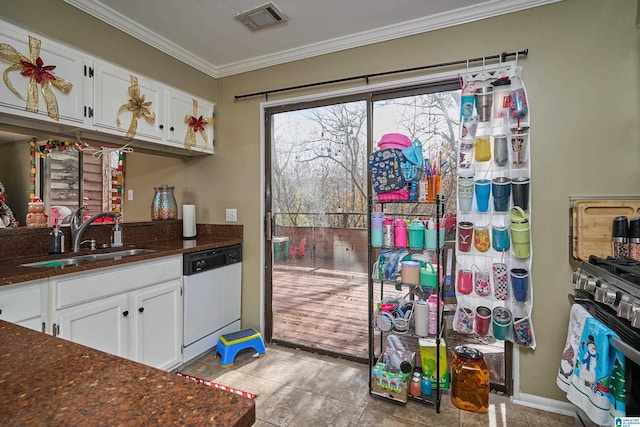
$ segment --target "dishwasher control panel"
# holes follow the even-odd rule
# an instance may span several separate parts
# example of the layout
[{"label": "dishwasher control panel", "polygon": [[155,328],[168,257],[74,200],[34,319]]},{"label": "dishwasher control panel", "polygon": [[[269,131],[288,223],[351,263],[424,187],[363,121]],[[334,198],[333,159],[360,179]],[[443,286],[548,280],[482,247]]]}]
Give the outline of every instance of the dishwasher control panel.
[{"label": "dishwasher control panel", "polygon": [[242,261],[242,245],[235,245],[226,247],[195,252],[184,254],[183,265],[183,275],[189,275],[195,274],[209,270],[219,268]]}]

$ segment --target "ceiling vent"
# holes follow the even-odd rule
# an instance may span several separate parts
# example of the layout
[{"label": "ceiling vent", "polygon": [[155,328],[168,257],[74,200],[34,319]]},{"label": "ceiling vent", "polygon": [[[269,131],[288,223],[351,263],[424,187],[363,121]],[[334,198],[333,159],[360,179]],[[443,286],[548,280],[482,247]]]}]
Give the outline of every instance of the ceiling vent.
[{"label": "ceiling vent", "polygon": [[288,18],[271,2],[248,11],[240,13],[234,16],[234,18],[242,23],[252,31],[256,31],[282,24],[288,21]]}]

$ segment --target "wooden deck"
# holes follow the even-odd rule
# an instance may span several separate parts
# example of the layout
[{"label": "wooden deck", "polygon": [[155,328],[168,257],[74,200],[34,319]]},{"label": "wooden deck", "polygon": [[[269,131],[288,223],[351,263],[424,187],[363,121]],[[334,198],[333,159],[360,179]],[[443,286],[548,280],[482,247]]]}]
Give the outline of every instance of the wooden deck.
[{"label": "wooden deck", "polygon": [[318,268],[275,265],[273,273],[273,315],[274,319],[273,338],[286,341],[310,348],[334,352],[357,358],[368,358],[367,277],[365,273],[344,272]]},{"label": "wooden deck", "polygon": [[[282,342],[323,352],[333,353],[362,361],[368,360],[367,274],[296,265],[276,264],[273,271],[273,339]],[[472,345],[484,353],[491,375],[492,382],[503,385],[505,380],[504,361],[504,344],[494,339],[458,334],[454,332],[450,326],[452,318],[446,315],[445,319],[449,325],[447,333],[447,342],[450,349],[464,343]],[[380,342],[376,342],[377,349]]]}]

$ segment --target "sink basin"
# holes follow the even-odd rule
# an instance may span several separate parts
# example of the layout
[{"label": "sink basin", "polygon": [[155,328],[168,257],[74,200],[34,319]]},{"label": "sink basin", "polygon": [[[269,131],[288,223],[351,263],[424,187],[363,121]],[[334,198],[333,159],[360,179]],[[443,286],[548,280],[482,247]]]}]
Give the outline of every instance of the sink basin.
[{"label": "sink basin", "polygon": [[25,267],[46,268],[52,268],[79,265],[104,260],[118,260],[130,256],[156,252],[156,249],[129,249],[112,252],[94,254],[90,254],[58,259],[22,264],[20,265]]}]

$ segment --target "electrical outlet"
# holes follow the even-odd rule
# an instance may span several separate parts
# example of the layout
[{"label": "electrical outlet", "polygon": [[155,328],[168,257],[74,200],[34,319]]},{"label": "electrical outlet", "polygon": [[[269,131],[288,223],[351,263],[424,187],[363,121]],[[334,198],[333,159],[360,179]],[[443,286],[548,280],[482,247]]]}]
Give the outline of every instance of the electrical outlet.
[{"label": "electrical outlet", "polygon": [[130,201],[133,201],[133,189],[128,189],[127,195],[127,199]]},{"label": "electrical outlet", "polygon": [[226,222],[237,222],[237,210],[235,209],[228,209],[230,208],[226,209]]}]

